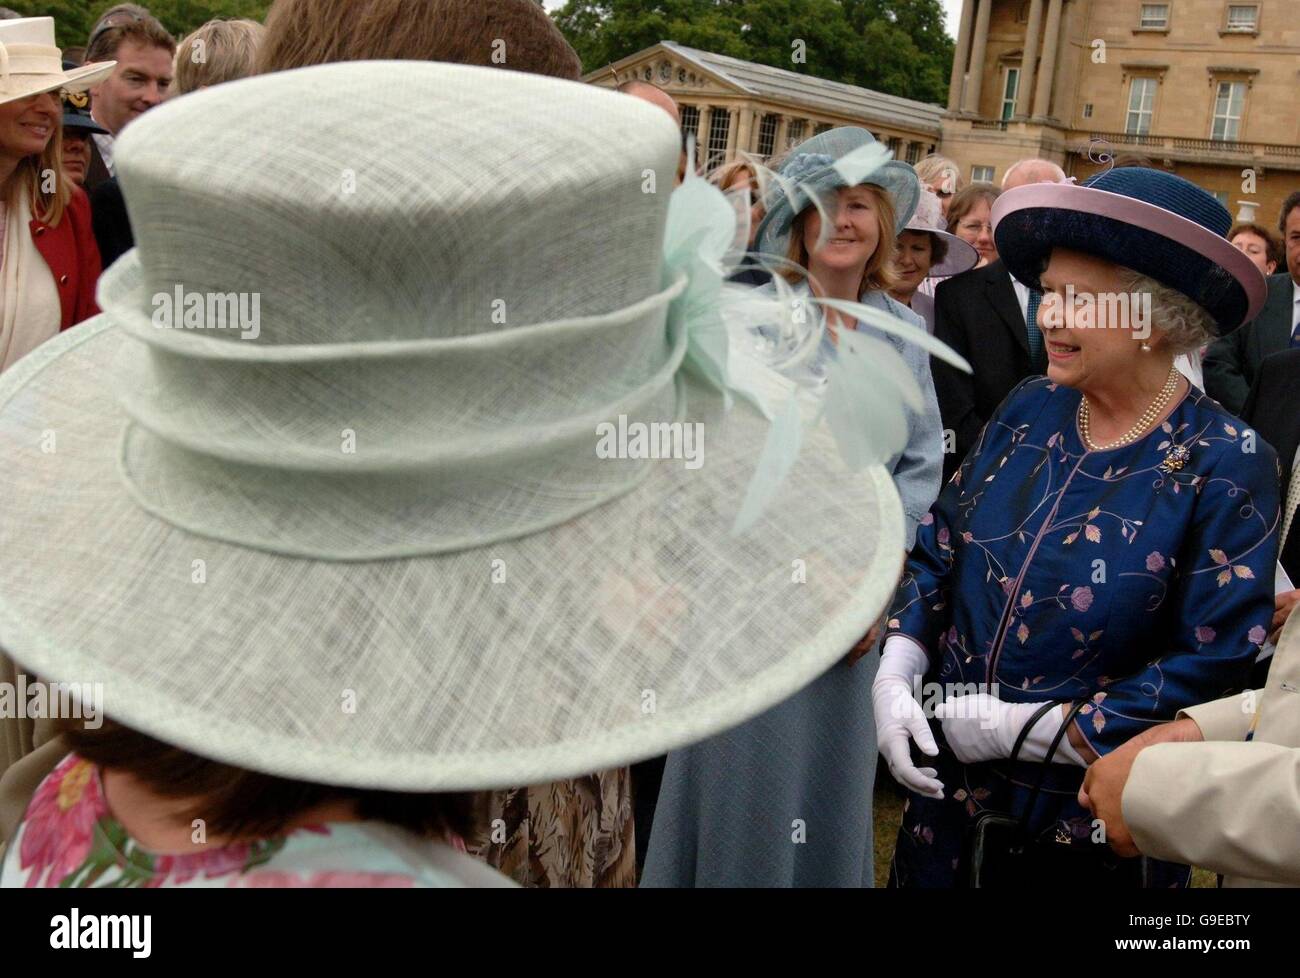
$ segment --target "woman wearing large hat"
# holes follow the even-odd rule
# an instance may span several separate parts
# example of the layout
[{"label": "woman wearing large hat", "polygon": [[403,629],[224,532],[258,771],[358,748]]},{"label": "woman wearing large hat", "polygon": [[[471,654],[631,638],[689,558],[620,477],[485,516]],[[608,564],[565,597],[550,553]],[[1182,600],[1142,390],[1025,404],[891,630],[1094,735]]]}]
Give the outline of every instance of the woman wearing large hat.
[{"label": "woman wearing large hat", "polygon": [[93,298],[101,264],[91,228],[90,209],[85,193],[62,170],[62,111],[59,92],[80,93],[109,74],[115,65],[109,62],[65,70],[60,51],[54,42],[54,19],[41,16],[0,22],[0,189],[2,252],[0,263],[0,372],[5,370],[42,343],[98,311]]},{"label": "woman wearing large hat", "polygon": [[[876,642],[869,633],[838,664],[803,691],[746,724],[668,756],[645,867],[646,886],[871,886],[873,879],[872,796],[877,753],[869,694],[875,659],[859,660]],[[823,310],[828,327],[811,359],[798,372],[813,383],[834,372],[846,346],[875,343],[873,357],[897,357],[914,379],[922,397],[907,405],[887,393],[872,408],[877,417],[897,410],[908,435],[886,464],[905,506],[908,544],[940,488],[943,440],[927,354],[913,341],[926,335],[923,320],[886,293],[895,283],[893,264],[897,236],[911,221],[921,190],[913,168],[890,159],[867,130],[849,127],[829,130],[796,147],[769,183],[768,210],[758,232],[759,257],[770,264],[776,277],[759,291],[788,305],[814,304],[809,317]],[[845,378],[858,395],[868,396],[869,382]],[[881,318],[897,325],[889,333],[876,327]],[[859,529],[846,523],[844,534],[854,537]]]},{"label": "woman wearing large hat", "polygon": [[[802,453],[751,528],[732,530],[771,428],[762,411],[765,368],[732,359],[719,339],[720,256],[730,245],[735,213],[720,192],[695,179],[674,196],[641,192],[647,167],[671,187],[680,136],[658,109],[592,87],[483,68],[411,62],[351,62],[247,79],[174,101],[132,123],[117,146],[122,183],[133,202],[138,245],[104,275],[102,317],[41,347],[1,379],[0,646],[42,680],[100,685],[105,727],[75,731],[72,752],[38,789],[4,857],[4,885],[453,885],[493,878],[433,837],[464,821],[456,793],[557,780],[622,765],[713,734],[785,699],[840,658],[883,611],[900,566],[903,512],[884,468],[848,466],[821,426],[804,431]],[[686,458],[648,448],[646,431],[687,434],[697,449]],[[442,131],[436,148],[387,138],[400,127]],[[793,559],[807,563],[805,580],[791,580]],[[237,299],[214,318],[210,298]]]},{"label": "woman wearing large hat", "polygon": [[[999,882],[981,871],[980,817],[990,812],[1020,819],[1034,786],[1042,789],[1026,827],[1040,850],[1037,867],[1072,865],[1037,883],[1128,886],[1186,884],[1188,867],[1111,860],[1101,830],[1074,797],[1087,764],[1185,707],[1241,687],[1269,629],[1278,506],[1275,454],[1239,422],[1178,374],[1173,359],[1251,320],[1265,297],[1263,277],[1224,237],[1231,217],[1211,195],[1177,176],[1128,167],[1103,173],[1082,185],[1040,184],[1009,191],[994,206],[997,250],[1016,278],[1045,292],[1039,319],[1049,354],[1048,375],[1024,381],[1004,402],[922,525],[892,608],[875,694],[882,754],[910,793],[892,867],[892,883],[910,887]],[[1016,764],[1008,763],[1019,735],[1024,737]],[[1065,734],[1053,756],[1050,743],[1065,724]],[[942,728],[925,720],[934,703]]]}]

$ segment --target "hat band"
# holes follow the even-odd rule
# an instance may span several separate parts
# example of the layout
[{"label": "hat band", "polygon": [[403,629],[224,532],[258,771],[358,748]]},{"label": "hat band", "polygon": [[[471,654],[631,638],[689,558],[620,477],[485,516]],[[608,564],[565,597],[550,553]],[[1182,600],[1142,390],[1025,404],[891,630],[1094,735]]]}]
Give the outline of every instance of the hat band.
[{"label": "hat band", "polygon": [[[157,328],[141,309],[143,275],[133,252],[107,272],[100,296],[103,307],[133,339],[113,368],[121,406],[130,420],[122,441],[121,474],[139,504],[174,526],[230,543],[318,559],[359,560],[441,553],[527,535],[581,514],[631,489],[648,473],[648,458],[601,455],[601,426],[657,425],[679,421],[684,408],[675,380],[687,350],[686,330],[668,323],[669,306],[686,288],[685,276],[647,300],[606,315],[505,329],[493,333],[407,341],[280,346]],[[322,502],[315,513],[301,512],[304,498]]]},{"label": "hat band", "polygon": [[61,76],[65,74],[60,49],[52,46],[31,44],[14,44],[6,45],[0,42],[0,85],[7,85],[12,75],[31,76]]}]

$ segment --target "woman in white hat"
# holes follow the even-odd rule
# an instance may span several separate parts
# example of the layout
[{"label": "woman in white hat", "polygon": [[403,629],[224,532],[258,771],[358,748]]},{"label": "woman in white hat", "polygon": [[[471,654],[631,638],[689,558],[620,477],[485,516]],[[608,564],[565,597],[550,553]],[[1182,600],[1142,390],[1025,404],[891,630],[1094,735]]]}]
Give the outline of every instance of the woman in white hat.
[{"label": "woman in white hat", "polygon": [[979,260],[978,251],[967,242],[946,231],[939,198],[923,188],[916,213],[899,235],[894,266],[896,284],[889,289],[889,295],[922,317],[930,334],[934,333],[934,309],[933,288],[924,289],[923,285],[937,279],[949,277],[975,267]]},{"label": "woman in white hat", "polygon": [[[496,879],[441,840],[462,820],[461,792],[554,781],[627,764],[711,735],[785,699],[834,663],[876,620],[894,586],[904,540],[898,495],[880,464],[847,465],[822,427],[810,426],[785,480],[760,482],[771,501],[750,528],[733,526],[772,428],[759,409],[770,374],[729,354],[717,317],[723,290],[716,260],[730,245],[735,213],[718,191],[695,179],[671,196],[641,192],[646,168],[670,187],[680,135],[657,108],[597,88],[491,69],[415,62],[347,62],[241,80],[168,103],[134,122],[115,147],[121,180],[137,214],[138,245],[104,275],[101,318],[46,344],[0,379],[0,553],[0,646],[40,678],[74,684],[112,723],[74,733],[73,752],[38,788],[0,869],[2,885],[465,885]],[[444,133],[433,145],[384,138],[400,126]],[[340,93],[374,108],[363,114],[341,109]],[[790,580],[793,558],[807,562],[806,580]],[[40,450],[46,431],[58,432],[58,452]],[[235,304],[213,318],[212,295]]]},{"label": "woman in white hat", "polygon": [[[649,886],[873,886],[872,790],[877,753],[870,695],[875,657],[859,662],[875,643],[874,631],[842,649],[847,657],[802,692],[739,728],[668,755],[642,882]],[[905,442],[886,462],[904,505],[909,546],[918,523],[939,493],[942,462],[940,421],[926,353],[903,337],[926,333],[922,319],[889,296],[896,236],[908,223],[918,203],[919,183],[911,166],[890,160],[866,129],[842,128],[826,131],[795,148],[770,184],[769,207],[758,234],[760,255],[784,257],[773,262],[776,280],[761,290],[785,303],[825,300],[829,332],[806,369],[811,379],[832,376],[845,347],[874,343],[872,357],[894,358],[911,373],[921,394],[907,409]],[[884,393],[872,411],[904,410],[897,398]],[[869,383],[849,380],[859,396],[870,397]],[[896,324],[892,333],[875,326],[881,320]],[[858,531],[849,524],[843,532],[852,539]]]},{"label": "woman in white hat", "polygon": [[64,71],[60,49],[54,43],[54,19],[41,17],[0,21],[0,231],[3,253],[0,269],[0,373],[48,339],[97,313],[95,291],[101,263],[92,231],[89,204],[84,192],[62,171],[62,109],[59,92],[81,92],[113,71],[114,63],[102,63]]}]

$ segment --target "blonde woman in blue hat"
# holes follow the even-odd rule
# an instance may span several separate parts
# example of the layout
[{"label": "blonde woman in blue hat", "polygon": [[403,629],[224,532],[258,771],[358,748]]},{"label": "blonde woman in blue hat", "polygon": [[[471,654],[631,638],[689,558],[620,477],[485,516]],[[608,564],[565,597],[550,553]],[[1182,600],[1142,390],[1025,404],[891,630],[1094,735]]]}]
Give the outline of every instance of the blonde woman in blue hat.
[{"label": "blonde woman in blue hat", "polygon": [[1035,184],[1002,194],[993,210],[997,250],[1015,278],[1045,293],[1038,317],[1049,356],[1048,376],[1025,379],[1004,401],[922,524],[890,615],[875,692],[881,751],[895,777],[910,790],[891,872],[891,884],[908,887],[990,886],[1116,888],[1186,885],[1188,866],[1118,859],[1105,844],[1105,831],[1075,797],[1088,764],[1185,708],[1241,688],[1270,626],[1278,512],[1277,468],[1273,451],[1177,371],[1174,358],[1252,320],[1265,299],[1264,277],[1249,259],[1226,241],[1231,216],[1211,195],[1187,181],[1161,171],[1121,167],[1080,184]]},{"label": "blonde woman in blue hat", "polygon": [[[874,629],[817,681],[792,698],[738,728],[668,755],[642,882],[647,886],[873,886],[872,796],[877,753],[870,694],[875,658],[858,661],[875,643]],[[758,232],[758,258],[779,277],[758,291],[801,306],[811,298],[825,303],[826,328],[816,354],[802,369],[814,384],[827,375],[849,330],[882,343],[880,356],[898,355],[921,390],[920,410],[906,409],[906,445],[886,463],[905,507],[907,543],[939,491],[943,458],[939,414],[926,353],[895,332],[884,332],[832,304],[858,303],[898,324],[899,331],[926,332],[921,318],[888,295],[897,235],[911,220],[921,188],[913,169],[893,160],[865,167],[870,173],[854,176],[853,160],[884,152],[865,129],[841,128],[818,135],[791,151],[779,173],[769,175],[768,210]],[[846,523],[844,533],[852,538],[860,529]]]}]

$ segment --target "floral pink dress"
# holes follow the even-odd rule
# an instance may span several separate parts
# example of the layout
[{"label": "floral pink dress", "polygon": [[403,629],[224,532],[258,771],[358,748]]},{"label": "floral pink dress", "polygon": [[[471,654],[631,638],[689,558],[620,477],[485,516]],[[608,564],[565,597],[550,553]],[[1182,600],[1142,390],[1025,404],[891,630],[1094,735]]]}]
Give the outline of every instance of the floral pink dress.
[{"label": "floral pink dress", "polygon": [[14,837],[6,848],[0,871],[0,887],[416,887],[513,886],[509,880],[451,846],[424,839],[396,827],[374,822],[344,822],[301,828],[281,837],[212,848],[188,855],[155,854],[140,846],[108,810],[97,767],[72,753],[40,784]]}]

